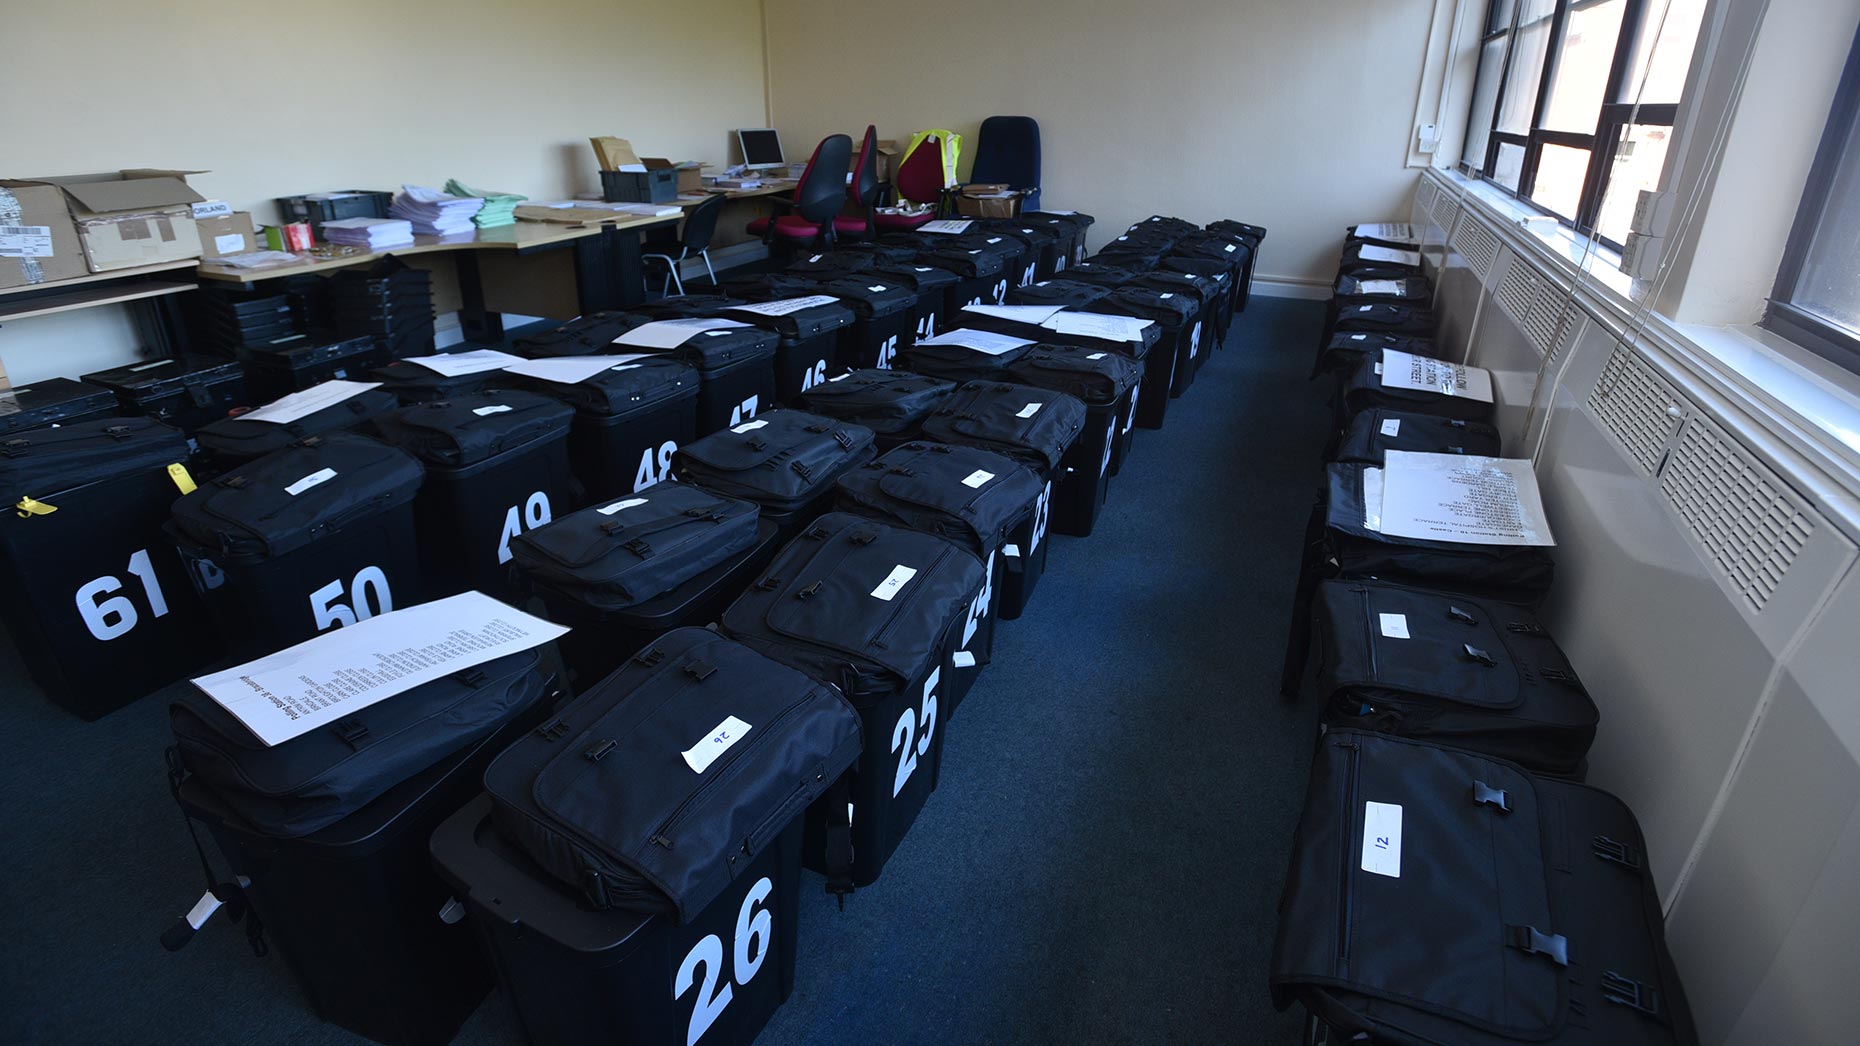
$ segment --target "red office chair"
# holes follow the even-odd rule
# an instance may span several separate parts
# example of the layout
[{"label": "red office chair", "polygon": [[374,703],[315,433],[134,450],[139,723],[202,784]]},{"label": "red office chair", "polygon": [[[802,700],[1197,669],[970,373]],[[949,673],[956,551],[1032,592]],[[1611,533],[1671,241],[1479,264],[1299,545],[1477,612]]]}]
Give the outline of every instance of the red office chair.
[{"label": "red office chair", "polygon": [[749,233],[772,245],[778,238],[793,245],[810,246],[819,241],[831,243],[833,239],[833,219],[843,207],[846,195],[846,181],[851,155],[851,138],[838,133],[823,139],[817,146],[794,190],[792,199],[768,196],[770,205],[795,212],[754,220],[746,227]]},{"label": "red office chair", "polygon": [[940,139],[927,138],[903,160],[894,176],[894,186],[898,197],[920,203],[935,202],[937,206],[931,211],[914,215],[875,213],[873,219],[879,232],[910,231],[932,220],[941,209],[946,192]]},{"label": "red office chair", "polygon": [[880,184],[877,175],[877,143],[875,127],[869,124],[863,135],[860,149],[852,165],[852,180],[848,193],[859,208],[865,212],[863,217],[841,215],[833,219],[835,234],[843,234],[866,240],[875,239],[874,214],[879,195]]}]

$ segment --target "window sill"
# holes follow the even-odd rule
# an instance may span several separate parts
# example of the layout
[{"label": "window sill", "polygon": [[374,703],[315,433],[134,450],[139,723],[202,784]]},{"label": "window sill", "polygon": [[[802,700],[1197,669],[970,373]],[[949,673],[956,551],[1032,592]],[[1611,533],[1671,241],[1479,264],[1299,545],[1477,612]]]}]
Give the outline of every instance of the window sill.
[{"label": "window sill", "polygon": [[1673,325],[1672,330],[1690,346],[1695,347],[1752,397],[1771,402],[1845,451],[1844,455],[1851,464],[1860,464],[1860,377],[1774,333],[1757,326],[1710,327],[1694,325]]},{"label": "window sill", "polygon": [[1634,307],[1631,279],[1620,270],[1621,260],[1619,253],[1601,242],[1580,235],[1553,216],[1539,211],[1486,181],[1470,177],[1456,170],[1437,169],[1437,173],[1453,184],[1464,200],[1475,201],[1490,220],[1518,228],[1558,264],[1568,279],[1584,271],[1593,282],[1617,296],[1620,308],[1631,311]]}]

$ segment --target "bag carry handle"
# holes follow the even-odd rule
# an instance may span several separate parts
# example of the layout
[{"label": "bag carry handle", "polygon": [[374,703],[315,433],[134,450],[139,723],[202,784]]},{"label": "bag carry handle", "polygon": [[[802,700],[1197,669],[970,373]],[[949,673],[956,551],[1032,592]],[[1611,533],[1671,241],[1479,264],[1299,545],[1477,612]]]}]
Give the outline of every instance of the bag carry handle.
[{"label": "bag carry handle", "polygon": [[209,888],[192,908],[161,934],[160,940],[166,951],[175,952],[186,946],[212,915],[223,907],[234,924],[245,921],[248,941],[255,955],[262,958],[268,954],[262,922],[245,897],[243,889],[251,883],[245,876],[235,876],[233,881],[217,881],[192,817],[181,800],[180,787],[186,776],[178,748],[170,745],[165,751],[171,796],[182,814]]},{"label": "bag carry handle", "polygon": [[837,897],[840,910],[844,911],[845,897],[855,891],[852,875],[855,854],[851,833],[851,803],[850,770],[842,773],[826,793],[826,826],[824,852],[826,880],[826,892]]}]

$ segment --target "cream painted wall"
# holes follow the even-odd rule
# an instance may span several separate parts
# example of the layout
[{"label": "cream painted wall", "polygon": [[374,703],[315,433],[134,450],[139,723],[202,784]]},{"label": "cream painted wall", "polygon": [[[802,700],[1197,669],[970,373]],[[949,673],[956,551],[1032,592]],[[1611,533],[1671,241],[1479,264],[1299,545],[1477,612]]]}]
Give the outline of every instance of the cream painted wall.
[{"label": "cream painted wall", "polygon": [[[548,0],[326,0],[310,5],[224,0],[161,4],[114,0],[8,4],[8,59],[0,65],[0,95],[10,100],[0,121],[0,176],[25,177],[146,166],[210,170],[191,181],[200,191],[272,220],[274,196],[341,188],[393,189],[405,181],[437,186],[450,176],[479,187],[547,196],[598,187],[588,135],[627,136],[644,154],[725,162],[732,127],[763,125],[767,117],[759,0]],[[9,323],[0,329],[0,359],[16,383],[110,365],[134,354],[119,309]]]},{"label": "cream painted wall", "polygon": [[988,114],[1022,114],[1039,119],[1043,138],[1043,205],[1085,211],[1100,219],[1092,243],[1154,212],[1200,221],[1231,217],[1268,226],[1259,275],[1329,284],[1345,224],[1404,214],[1418,173],[1404,168],[1434,5],[1347,0],[1296,4],[1277,0],[1072,0],[1060,3],[954,0],[932,5],[872,5],[861,0],[765,0],[772,109],[788,151],[800,159],[824,133],[854,133],[875,122],[882,137],[906,138],[913,130],[944,126],[967,136],[965,154],[972,156],[975,130]]}]

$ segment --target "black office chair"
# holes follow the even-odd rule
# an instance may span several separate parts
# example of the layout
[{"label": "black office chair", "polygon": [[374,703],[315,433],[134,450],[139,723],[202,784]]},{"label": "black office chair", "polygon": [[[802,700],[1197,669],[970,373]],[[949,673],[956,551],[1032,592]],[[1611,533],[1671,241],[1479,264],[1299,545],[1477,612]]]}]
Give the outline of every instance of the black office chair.
[{"label": "black office chair", "polygon": [[876,238],[874,215],[878,203],[881,187],[877,174],[877,144],[875,127],[869,124],[864,133],[859,151],[853,163],[850,195],[855,205],[863,211],[863,217],[839,215],[832,220],[835,234],[846,234],[861,240],[871,240]]},{"label": "black office chair", "polygon": [[844,206],[853,144],[847,134],[834,134],[819,142],[791,198],[769,197],[765,200],[779,212],[771,218],[759,218],[748,224],[748,232],[772,246],[778,239],[794,245],[831,244],[834,238],[833,219]]},{"label": "black office chair", "polygon": [[676,256],[665,253],[649,253],[642,256],[644,260],[654,260],[664,263],[667,269],[667,276],[661,290],[661,297],[666,296],[674,286],[679,297],[685,295],[680,272],[680,263],[694,253],[702,258],[714,286],[718,281],[708,255],[708,246],[714,236],[720,213],[726,201],[725,195],[717,194],[695,206],[686,214],[678,241],[679,251]]},{"label": "black office chair", "polygon": [[1033,118],[1021,116],[989,116],[981,125],[970,181],[974,183],[1003,183],[1016,190],[1025,190],[1028,194],[1023,201],[1023,210],[1038,210],[1040,204],[1041,152],[1039,126]]}]

